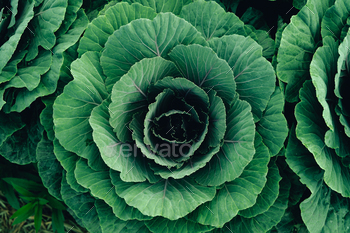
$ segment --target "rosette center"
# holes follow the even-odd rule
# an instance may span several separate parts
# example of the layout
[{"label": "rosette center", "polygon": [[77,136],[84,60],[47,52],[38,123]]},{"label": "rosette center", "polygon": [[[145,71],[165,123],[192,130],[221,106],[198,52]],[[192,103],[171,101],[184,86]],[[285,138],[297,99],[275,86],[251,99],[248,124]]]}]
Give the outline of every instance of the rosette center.
[{"label": "rosette center", "polygon": [[189,98],[176,91],[166,88],[155,98],[155,102],[149,105],[149,110],[145,118],[145,127],[144,131],[145,139],[145,143],[149,146],[153,153],[177,162],[185,161],[193,155],[195,149],[197,149],[203,140],[207,132],[208,124],[208,115],[203,112],[201,108],[191,103],[191,98]]}]

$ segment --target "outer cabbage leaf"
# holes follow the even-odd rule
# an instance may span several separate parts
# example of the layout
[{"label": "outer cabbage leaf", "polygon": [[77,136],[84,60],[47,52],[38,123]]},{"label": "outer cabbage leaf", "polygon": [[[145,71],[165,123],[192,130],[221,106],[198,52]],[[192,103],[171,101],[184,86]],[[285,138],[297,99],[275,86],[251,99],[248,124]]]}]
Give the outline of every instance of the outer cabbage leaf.
[{"label": "outer cabbage leaf", "polygon": [[46,134],[44,132],[40,141],[37,146],[36,151],[36,158],[38,162],[38,168],[39,174],[42,180],[44,185],[48,190],[51,195],[60,200],[62,200],[61,195],[61,189],[62,173],[63,169],[61,165],[57,159],[54,153],[54,149],[53,142],[47,138]]},{"label": "outer cabbage leaf", "polygon": [[29,22],[33,18],[34,14],[33,7],[34,9],[34,2],[29,1],[25,1],[25,4],[23,8],[24,10],[14,26],[15,27],[16,27],[15,33],[10,37],[8,41],[3,44],[0,48],[1,57],[0,60],[0,74],[12,56],[16,49],[20,39],[24,31],[27,27]]},{"label": "outer cabbage leaf", "polygon": [[[325,142],[328,147],[335,149],[338,155],[343,158],[350,157],[350,147],[347,145],[350,143],[350,139],[344,134],[342,127],[339,122],[338,116],[336,114],[336,107],[334,103],[338,101],[337,93],[335,87],[335,82],[340,76],[347,75],[342,72],[343,64],[347,59],[347,52],[345,53],[347,45],[344,43],[349,43],[347,39],[339,47],[339,52],[341,56],[338,55],[337,50],[338,43],[331,37],[326,37],[324,40],[324,45],[317,50],[311,64],[310,71],[313,83],[315,87],[318,100],[323,107],[323,111],[322,115],[329,130],[327,132],[325,136]],[[344,105],[344,110],[347,108]],[[350,38],[349,34],[347,38]],[[338,63],[338,69],[336,66]],[[345,119],[341,117],[340,119]]]},{"label": "outer cabbage leaf", "polygon": [[37,12],[31,23],[31,27],[33,28],[33,32],[34,36],[29,46],[28,53],[26,57],[26,61],[29,61],[35,58],[38,54],[38,46],[42,46],[46,50],[52,49],[56,42],[56,37],[54,32],[58,30],[65,16],[66,9],[68,5],[68,0],[45,0],[43,4],[41,5],[38,14]]},{"label": "outer cabbage leaf", "polygon": [[16,20],[15,18],[18,12],[18,8],[17,10],[18,6],[19,0],[11,0],[10,5],[11,3],[11,21],[9,23],[8,28],[10,28],[15,25]]},{"label": "outer cabbage leaf", "polygon": [[268,231],[280,221],[287,207],[288,201],[288,197],[290,186],[290,182],[281,180],[281,184],[279,191],[279,196],[271,207],[265,212],[252,218],[246,218],[238,216],[228,223],[221,229],[214,231],[215,232],[223,232],[227,233],[238,232],[250,232],[263,233]]},{"label": "outer cabbage leaf", "polygon": [[177,67],[180,71],[183,77],[191,81],[203,89],[204,88],[216,90],[218,96],[222,98],[225,104],[230,104],[232,103],[236,93],[235,91],[236,87],[232,72],[228,64],[217,56],[212,49],[198,45],[188,45],[190,46],[179,45],[174,48],[169,55],[171,60],[175,63]]},{"label": "outer cabbage leaf", "polygon": [[246,218],[251,218],[263,213],[267,211],[274,203],[278,197],[280,185],[279,184],[282,178],[279,174],[279,171],[277,166],[274,161],[270,161],[266,178],[267,178],[266,184],[260,194],[259,194],[255,204],[252,207],[239,211],[238,215],[239,215]]},{"label": "outer cabbage leaf", "polygon": [[153,8],[157,13],[164,12],[171,12],[175,14],[175,15],[179,15],[181,10],[185,5],[186,5],[193,1],[191,0],[126,0],[129,2],[139,3],[145,6],[147,6]]},{"label": "outer cabbage leaf", "polygon": [[297,121],[296,134],[309,151],[313,154],[318,165],[325,171],[324,178],[325,183],[332,189],[345,197],[350,197],[350,187],[347,185],[350,180],[350,170],[342,164],[340,159],[334,150],[327,147],[324,141],[325,135],[328,129],[322,117],[322,108],[317,100],[315,91],[310,80],[304,84],[304,87],[300,93],[301,102],[296,107],[295,113]]},{"label": "outer cabbage leaf", "polygon": [[350,137],[350,126],[349,103],[349,95],[347,89],[349,82],[348,76],[349,68],[349,55],[350,37],[350,33],[348,32],[342,43],[339,46],[338,50],[339,56],[337,64],[337,71],[334,82],[335,82],[335,95],[339,98],[338,103],[338,107],[335,108],[336,112],[340,117],[339,122],[344,126],[344,130],[347,136]]},{"label": "outer cabbage leaf", "polygon": [[263,49],[262,54],[266,59],[270,59],[272,58],[274,54],[275,42],[269,35],[265,30],[256,30],[255,33],[257,38],[256,41]]},{"label": "outer cabbage leaf", "polygon": [[330,36],[334,38],[335,40],[339,40],[342,41],[346,35],[350,26],[348,21],[347,21],[350,15],[350,5],[348,1],[344,0],[336,0],[333,6],[332,6],[326,11],[322,21],[321,28],[321,33],[323,38]]},{"label": "outer cabbage leaf", "polygon": [[221,37],[225,35],[230,35],[235,34],[242,35],[246,35],[244,28],[244,24],[235,14],[227,12],[223,9],[220,5],[213,1],[208,2],[202,1],[196,1],[182,8],[180,16],[193,25],[194,25],[207,41],[213,38],[217,37]]},{"label": "outer cabbage leaf", "polygon": [[190,215],[193,220],[202,224],[214,226],[219,228],[236,216],[240,210],[245,209],[254,205],[258,195],[262,190],[266,182],[266,176],[268,169],[267,165],[270,157],[267,148],[263,143],[260,135],[256,134],[255,143],[256,152],[252,160],[245,168],[242,174],[237,178],[232,181],[224,183],[220,190],[218,190],[213,200],[202,205],[193,212]]},{"label": "outer cabbage leaf", "polygon": [[262,117],[258,123],[256,129],[262,137],[264,143],[269,149],[271,156],[276,155],[282,148],[288,132],[287,122],[282,112],[284,107],[283,95],[278,87],[276,87],[275,91],[272,95],[267,107],[263,113]]},{"label": "outer cabbage leaf", "polygon": [[259,43],[263,48],[263,56],[270,59],[273,55],[274,42],[266,32],[269,28],[265,26],[266,31],[262,30],[257,30],[253,27],[260,28],[261,25],[255,22],[262,22],[265,20],[259,19],[257,13],[253,13],[248,17],[253,17],[256,25],[247,25],[251,22],[245,17],[250,14],[250,8],[246,11],[240,19],[234,14],[230,12],[227,12],[222,8],[223,4],[219,0],[215,1],[196,1],[184,7],[181,12],[180,16],[195,26],[202,34],[206,39],[208,41],[216,37],[221,37],[227,35],[234,35],[232,34],[249,36]]},{"label": "outer cabbage leaf", "polygon": [[305,200],[300,204],[301,216],[310,233],[319,232],[346,232],[349,225],[349,199],[341,197],[333,191],[324,183],[323,178],[324,172],[317,164],[313,156],[301,143],[295,136],[295,130],[293,126],[289,137],[286,156],[287,158],[287,162],[300,178],[300,181],[308,187],[312,193],[310,197]]},{"label": "outer cabbage leaf", "polygon": [[145,226],[144,222],[140,221],[130,220],[132,221],[124,221],[117,218],[112,211],[111,207],[108,206],[105,202],[101,200],[97,200],[95,204],[96,210],[98,214],[100,221],[102,232],[124,233],[128,233],[139,232],[149,233],[150,232],[146,226]]},{"label": "outer cabbage leaf", "polygon": [[68,184],[66,180],[65,173],[62,178],[61,193],[63,201],[82,222],[85,227],[91,232],[98,233],[102,232],[101,227],[100,221],[98,215],[96,211],[95,204],[96,199],[89,194],[90,193],[85,193],[77,192],[71,188]]},{"label": "outer cabbage leaf", "polygon": [[173,221],[170,220],[162,217],[156,217],[151,220],[146,222],[145,221],[146,226],[153,232],[166,233],[187,233],[196,232],[200,233],[204,232],[208,232],[214,228],[206,225],[202,225],[198,223],[192,221],[185,218],[183,218]]},{"label": "outer cabbage leaf", "polygon": [[[14,54],[11,59],[6,65],[3,69],[0,76],[0,83],[6,82],[12,79],[16,74],[18,70],[17,67],[18,63],[20,63],[26,54],[28,50],[24,50],[24,51],[17,53]],[[0,106],[1,108],[1,104]]]},{"label": "outer cabbage leaf", "polygon": [[[279,16],[277,26],[277,30],[275,36],[275,49],[274,56],[272,58],[272,62],[271,60],[272,65],[276,71],[277,64],[277,60],[278,50],[279,49],[282,35],[284,29],[287,25],[287,24],[283,22],[283,18]],[[279,80],[280,86],[283,85],[285,85],[285,83],[284,83]],[[282,90],[283,90],[282,86],[281,89]],[[283,93],[285,92],[283,91],[282,91]]]},{"label": "outer cabbage leaf", "polygon": [[127,205],[124,199],[123,199],[117,195],[111,177],[118,177],[119,173],[111,171],[106,168],[103,170],[95,171],[90,168],[87,163],[85,159],[78,159],[80,160],[76,163],[76,167],[74,173],[77,180],[79,184],[86,188],[90,190],[92,195],[97,198],[103,200],[113,209],[113,213],[119,218],[123,220],[138,219],[139,221],[152,219],[150,218],[152,217],[143,215],[138,209],[132,207]]},{"label": "outer cabbage leaf", "polygon": [[301,10],[304,5],[306,4],[307,0],[293,0],[293,5],[296,9]]},{"label": "outer cabbage leaf", "polygon": [[130,68],[134,64],[144,58],[150,58],[160,56],[164,58],[168,58],[168,54],[176,45],[181,44],[185,45],[196,44],[207,45],[206,41],[194,27],[189,23],[182,19],[177,17],[171,13],[159,13],[152,21],[147,19],[137,19],[126,25],[113,33],[109,38],[105,45],[105,49],[102,53],[101,59],[101,63],[103,70],[107,77],[106,84],[107,90],[110,90],[114,83],[120,79]]},{"label": "outer cabbage leaf", "polygon": [[57,159],[58,160],[65,171],[65,175],[67,184],[75,191],[78,192],[88,192],[88,190],[79,184],[78,183],[75,177],[74,172],[76,166],[75,166],[80,157],[75,154],[64,149],[62,145],[61,146],[57,138],[56,137],[53,141],[54,149],[54,153]]},{"label": "outer cabbage leaf", "polygon": [[45,52],[39,54],[36,58],[36,59],[30,62],[29,63],[27,67],[20,68],[17,70],[17,74],[4,86],[5,90],[7,88],[13,87],[18,88],[25,88],[31,91],[36,88],[39,84],[41,75],[42,75],[48,71],[52,63],[52,56],[50,52],[49,51],[45,51]]},{"label": "outer cabbage leaf", "polygon": [[[105,88],[104,82],[105,78],[101,67],[99,63],[99,58],[97,52],[90,52],[85,54],[82,58],[72,63],[72,72],[75,78],[75,79],[66,86],[64,92],[56,100],[53,107],[53,115],[55,127],[55,133],[61,144],[66,149],[75,153],[89,160],[89,164],[94,167],[100,167],[102,162],[98,152],[98,149],[92,138],[92,130],[89,121],[92,109],[101,104],[104,99],[106,99],[108,94]],[[78,136],[78,138],[74,132],[89,132]]]},{"label": "outer cabbage leaf", "polygon": [[42,100],[46,107],[43,110],[40,115],[40,121],[44,128],[47,133],[47,136],[49,140],[53,141],[55,137],[54,132],[53,113],[53,106],[54,100],[57,98],[54,96],[49,96],[45,98],[42,98]]},{"label": "outer cabbage leaf", "polygon": [[[0,155],[1,155],[13,163],[16,163],[21,165],[28,164],[33,162],[37,162],[36,157],[36,148],[41,139],[41,136],[43,131],[43,127],[40,123],[37,111],[41,111],[39,106],[34,104],[31,108],[35,110],[30,114],[27,115],[26,119],[21,118],[23,122],[25,120],[25,127],[18,127],[16,132],[10,131],[14,132],[3,141],[0,147]],[[17,122],[17,125],[22,123]],[[10,117],[9,115],[5,117]]]},{"label": "outer cabbage leaf", "polygon": [[4,90],[4,102],[6,102],[2,109],[3,111],[7,113],[11,112],[12,106],[16,104],[16,96],[19,92],[21,90],[31,91],[36,88],[39,84],[41,75],[45,74],[49,70],[52,63],[52,56],[49,51],[45,51],[40,53],[36,58],[36,59],[29,62],[28,66],[22,67],[17,69],[17,73],[9,81],[0,88],[0,92]]},{"label": "outer cabbage leaf", "polygon": [[26,108],[39,97],[48,95],[54,93],[57,87],[57,83],[59,78],[61,69],[64,61],[62,54],[67,49],[75,44],[85,29],[88,22],[85,14],[83,10],[79,10],[77,18],[72,25],[67,33],[57,38],[57,42],[55,46],[51,51],[53,55],[52,58],[52,65],[49,71],[44,74],[41,78],[39,85],[34,89],[30,91],[24,88],[16,90],[15,102],[10,106],[11,108],[7,111],[14,111],[21,112]]},{"label": "outer cabbage leaf", "polygon": [[78,12],[80,9],[83,3],[83,0],[68,0],[68,4],[65,13],[65,17],[57,31],[55,32],[55,36],[58,37],[59,37],[67,32],[68,30],[77,18],[78,14]]},{"label": "outer cabbage leaf", "polygon": [[161,180],[153,184],[148,182],[136,183],[126,183],[114,176],[113,184],[116,186],[116,193],[125,200],[128,205],[139,209],[141,213],[150,216],[162,216],[172,220],[176,220],[190,213],[200,205],[214,198],[216,191],[215,187],[207,187],[199,185],[192,179],[187,177],[178,180],[171,178]]},{"label": "outer cabbage leaf", "polygon": [[317,165],[316,161],[312,155],[308,150],[297,138],[295,134],[295,126],[293,126],[290,132],[288,140],[288,144],[286,150],[286,155],[285,153],[287,163],[290,167],[300,178],[301,183],[305,184],[310,190],[313,194],[315,192],[318,186],[318,181],[322,179],[325,172]]},{"label": "outer cabbage leaf", "polygon": [[143,6],[139,4],[134,4],[130,5],[126,3],[120,3],[107,9],[105,14],[101,15],[92,21],[88,26],[84,34],[84,35],[80,41],[78,51],[80,56],[88,51],[101,51],[106,43],[109,36],[113,34],[113,32],[117,30],[122,26],[127,24],[136,19],[141,18],[147,18],[151,20],[157,15],[152,9]]},{"label": "outer cabbage leaf", "polygon": [[265,20],[263,12],[255,8],[251,7],[249,7],[243,14],[240,19],[246,24],[253,26],[255,29],[259,29],[262,31],[267,31],[270,29]]},{"label": "outer cabbage leaf", "polygon": [[21,129],[26,125],[24,124],[26,123],[22,122],[20,115],[17,113],[5,114],[2,112],[0,112],[0,147],[7,139],[7,138],[11,136],[12,134]]},{"label": "outer cabbage leaf", "polygon": [[324,119],[327,126],[330,130],[334,130],[332,115],[332,111],[334,111],[334,106],[330,106],[328,102],[329,99],[335,99],[334,90],[334,77],[336,73],[336,67],[338,55],[337,51],[338,43],[334,41],[333,37],[326,37],[323,41],[323,46],[317,49],[315,53],[312,61],[310,65],[310,76],[311,74],[313,84],[315,87],[318,101],[319,101],[323,108],[322,115]]},{"label": "outer cabbage leaf", "polygon": [[270,63],[266,59],[262,57],[262,49],[255,41],[250,38],[237,35],[231,35],[229,36],[225,36],[221,38],[215,38],[209,41],[210,46],[220,58],[226,60],[233,72],[236,85],[236,91],[239,95],[239,98],[248,102],[252,107],[252,112],[254,117],[254,121],[257,122],[261,117],[274,90],[274,84],[276,80],[274,71]]},{"label": "outer cabbage leaf", "polygon": [[305,6],[299,11],[299,13],[291,18],[291,22],[283,31],[277,59],[278,62],[277,67],[277,75],[279,79],[287,84],[285,88],[285,97],[288,102],[297,102],[299,98],[298,95],[300,89],[305,81],[310,77],[309,72],[309,68],[312,57],[321,40],[321,29],[320,24],[325,12],[334,2],[334,0],[324,0],[320,1],[316,0],[309,0]]}]

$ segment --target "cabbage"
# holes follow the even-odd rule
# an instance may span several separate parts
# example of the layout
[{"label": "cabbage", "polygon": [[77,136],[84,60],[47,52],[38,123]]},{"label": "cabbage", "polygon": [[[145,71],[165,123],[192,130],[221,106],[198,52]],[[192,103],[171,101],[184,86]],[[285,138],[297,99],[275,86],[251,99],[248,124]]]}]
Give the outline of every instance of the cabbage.
[{"label": "cabbage", "polygon": [[73,80],[66,85],[62,93],[52,102],[48,103],[40,118],[46,132],[37,149],[40,175],[52,194],[66,203],[75,217],[91,232],[247,232],[267,232],[280,221],[287,207],[290,183],[281,177],[275,158],[282,148],[288,131],[286,119],[283,115],[284,99],[280,88],[276,86],[275,72],[270,62],[263,57],[263,47],[250,37],[259,33],[246,26],[235,14],[227,12],[216,2],[159,1],[155,4],[138,1],[145,4],[115,3],[108,4],[88,26],[77,48],[79,56],[71,65]]}]

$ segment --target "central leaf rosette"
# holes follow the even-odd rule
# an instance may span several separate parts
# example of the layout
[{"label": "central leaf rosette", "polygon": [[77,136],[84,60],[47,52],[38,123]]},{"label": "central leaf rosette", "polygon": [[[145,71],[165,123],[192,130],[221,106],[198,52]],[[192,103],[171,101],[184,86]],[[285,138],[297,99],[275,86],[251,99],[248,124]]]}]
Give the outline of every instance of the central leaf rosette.
[{"label": "central leaf rosette", "polygon": [[[131,153],[135,156],[145,156],[154,174],[166,179],[170,177],[179,179],[192,174],[204,166],[220,149],[226,130],[226,105],[231,106],[235,101],[240,102],[236,95],[234,77],[230,66],[223,60],[219,58],[211,48],[198,45],[178,45],[168,54],[168,60],[160,57],[150,58],[145,58],[133,65],[128,72],[115,83],[112,89],[111,100],[109,107],[109,122],[119,141],[125,143],[116,145],[113,141],[102,154],[107,165],[114,164],[113,157],[128,157]],[[251,117],[250,128],[250,144],[249,157],[254,155],[254,123]],[[196,61],[197,70],[188,70],[189,61]],[[104,54],[108,54],[111,45],[107,42]],[[122,180],[131,181],[123,177],[124,171],[120,168]],[[245,105],[246,113],[250,112],[249,105]],[[112,149],[114,144],[120,149]],[[103,54],[101,60],[104,61]]]},{"label": "central leaf rosette", "polygon": [[[186,173],[188,175],[204,166],[207,161],[218,151],[226,129],[226,114],[225,105],[214,89],[215,85],[211,87],[202,87],[204,78],[209,78],[213,75],[209,73],[201,78],[197,77],[191,80],[181,77],[181,72],[174,63],[158,58],[145,59],[131,67],[130,71],[115,84],[112,91],[112,101],[109,107],[111,116],[110,123],[120,140],[126,142],[135,141],[137,146],[146,157],[154,161],[151,165],[158,175],[160,170],[169,171],[168,168],[175,167],[179,169],[184,168],[196,161],[205,160]],[[212,59],[216,59],[215,63],[224,64],[210,49],[195,45],[176,48],[170,55],[171,57],[180,52],[190,53],[195,50],[211,53]],[[222,81],[231,84],[232,101],[235,94],[232,73],[223,74]],[[220,117],[216,117],[217,113],[211,110],[211,106],[220,112]],[[174,177],[175,173],[171,173],[162,178]],[[213,136],[213,129],[220,132]],[[155,68],[163,72],[154,73]],[[228,64],[227,71],[231,71]],[[123,131],[124,126],[127,130]]]},{"label": "central leaf rosette", "polygon": [[[146,145],[150,146],[151,150],[161,156],[166,158],[171,161],[179,162],[177,166],[180,166],[182,161],[186,161],[193,155],[195,150],[199,147],[204,140],[207,132],[209,123],[207,114],[209,105],[209,99],[206,93],[202,93],[205,98],[203,103],[200,96],[194,96],[191,91],[191,89],[184,89],[180,91],[183,93],[169,89],[165,89],[155,97],[155,102],[149,105],[149,110],[146,115],[144,122],[137,122],[136,118],[134,118],[135,124],[144,125],[144,141]],[[154,86],[159,87],[165,81],[161,80]],[[175,80],[166,79],[166,82],[174,82]],[[134,134],[135,140],[140,135]],[[189,82],[194,88],[196,87],[193,83]],[[186,83],[187,79],[183,79],[182,82]],[[195,99],[200,100],[196,103]],[[197,87],[201,92],[201,89]]]},{"label": "central leaf rosette", "polygon": [[[140,200],[149,199],[149,187],[157,187],[168,195],[176,195],[167,189],[172,186],[175,192],[180,187],[193,186],[185,191],[192,193],[196,189],[200,190],[201,196],[194,202],[193,195],[181,197],[186,208],[175,209],[173,200],[163,201],[161,209],[151,210],[148,206],[157,201],[153,196],[150,202],[145,206],[133,197],[125,198],[128,204],[138,209],[144,214],[152,216],[162,216],[174,220],[184,216],[195,209],[199,204],[212,199],[215,195],[215,187],[233,179],[240,175],[255,153],[254,143],[255,131],[253,118],[249,104],[239,99],[235,89],[235,83],[232,70],[225,60],[219,58],[211,48],[196,44],[194,45],[176,45],[165,59],[161,57],[145,58],[131,66],[128,72],[119,79],[112,87],[110,99],[105,100],[103,104],[93,110],[90,122],[93,129],[93,135],[102,157],[106,165],[120,173],[120,183],[128,182],[130,186],[141,187],[136,182],[141,182],[145,189],[140,189],[138,195]],[[217,153],[233,161],[231,165],[234,170],[228,174],[224,173],[218,174],[209,167],[217,165],[219,161],[213,161],[209,163],[214,155],[220,157]],[[114,43],[112,39],[107,42],[101,57],[102,68],[109,69],[107,65],[103,65],[109,50],[113,48]],[[97,114],[104,115],[104,122],[109,125],[109,129],[100,127],[102,122],[98,119]],[[234,161],[234,157],[244,156],[244,160]],[[210,177],[203,177],[202,172],[208,173]],[[196,69],[188,68],[195,61],[193,65]],[[166,206],[171,209],[165,211]],[[225,122],[229,119],[229,125]],[[224,138],[226,134],[226,144]]]}]

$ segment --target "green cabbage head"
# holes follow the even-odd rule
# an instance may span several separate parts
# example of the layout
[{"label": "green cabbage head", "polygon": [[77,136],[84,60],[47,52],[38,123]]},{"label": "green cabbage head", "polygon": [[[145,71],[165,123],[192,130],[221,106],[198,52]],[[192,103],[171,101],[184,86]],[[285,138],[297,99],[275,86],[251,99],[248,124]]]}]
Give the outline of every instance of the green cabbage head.
[{"label": "green cabbage head", "polygon": [[198,1],[190,4],[186,1],[179,1],[173,6],[165,1],[157,1],[164,4],[148,5],[121,3],[108,5],[88,26],[78,48],[79,58],[72,63],[71,70],[74,80],[69,83],[53,105],[54,134],[48,134],[48,145],[51,139],[55,157],[51,159],[39,159],[39,167],[55,167],[57,176],[62,177],[59,195],[70,208],[75,216],[92,232],[245,232],[249,230],[256,232],[266,232],[279,222],[287,206],[288,185],[283,184],[273,157],[280,151],[287,134],[286,121],[282,114],[283,97],[279,88],[275,86],[275,73],[270,63],[262,55],[262,47],[247,35],[245,26],[235,14],[225,12],[216,2]]}]

